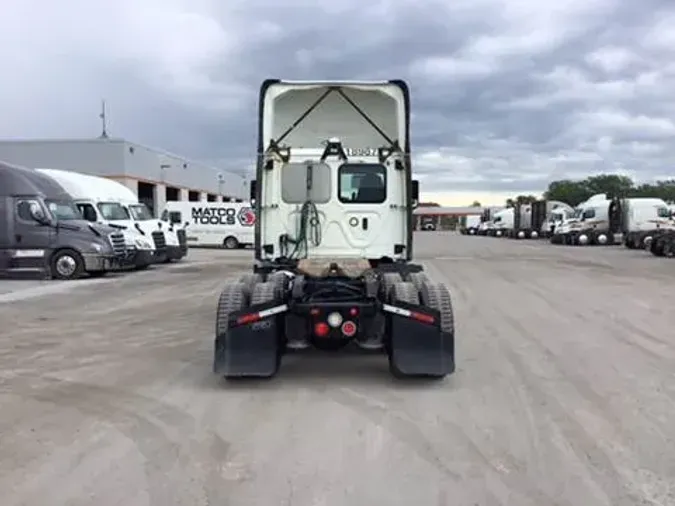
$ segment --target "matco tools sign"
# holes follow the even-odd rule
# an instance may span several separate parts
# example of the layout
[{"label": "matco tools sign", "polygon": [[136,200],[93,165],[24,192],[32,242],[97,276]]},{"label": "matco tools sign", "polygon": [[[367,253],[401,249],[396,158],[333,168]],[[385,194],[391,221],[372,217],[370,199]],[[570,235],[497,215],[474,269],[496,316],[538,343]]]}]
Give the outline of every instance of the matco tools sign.
[{"label": "matco tools sign", "polygon": [[243,207],[238,209],[233,207],[193,207],[192,212],[193,224],[204,225],[216,225],[233,226],[237,224],[244,226],[254,226],[256,217],[252,208],[248,207]]}]

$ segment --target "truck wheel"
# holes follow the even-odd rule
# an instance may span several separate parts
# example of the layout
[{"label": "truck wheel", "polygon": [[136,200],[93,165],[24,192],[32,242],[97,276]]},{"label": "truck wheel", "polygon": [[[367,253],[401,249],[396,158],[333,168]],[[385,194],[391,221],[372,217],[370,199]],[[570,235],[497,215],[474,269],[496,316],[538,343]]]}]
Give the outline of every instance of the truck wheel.
[{"label": "truck wheel", "polygon": [[416,287],[419,292],[422,286],[426,283],[431,283],[425,272],[421,272],[409,273],[407,281],[411,282]]},{"label": "truck wheel", "polygon": [[650,245],[650,252],[655,256],[664,256],[665,237],[659,237],[654,239],[653,239]]},{"label": "truck wheel", "polygon": [[282,295],[285,291],[288,281],[288,277],[282,272],[274,272],[267,277],[267,281],[273,284],[275,288],[275,293],[278,300]]},{"label": "truck wheel", "polygon": [[239,247],[239,241],[233,236],[229,236],[224,240],[223,245],[225,249],[235,249]]},{"label": "truck wheel", "polygon": [[216,335],[215,342],[213,372],[217,373],[221,366],[227,363],[227,331],[230,314],[246,307],[245,285],[241,283],[231,283],[226,285],[221,293],[218,301],[215,331]]},{"label": "truck wheel", "polygon": [[[280,300],[279,299],[279,287],[273,282],[268,281],[256,284],[253,288],[251,296],[251,306],[259,304],[263,304]],[[282,357],[282,345],[279,341],[279,336],[284,334],[278,331],[277,336],[276,367],[276,370],[280,369]],[[277,330],[279,327],[277,323]]]},{"label": "truck wheel", "polygon": [[454,337],[454,314],[451,296],[447,287],[441,283],[425,283],[421,288],[421,298],[424,305],[440,312],[441,318],[441,330],[450,334]]},{"label": "truck wheel", "polygon": [[61,280],[70,280],[80,278],[84,272],[84,262],[81,255],[77,251],[69,249],[64,249],[56,252],[53,255],[50,262],[50,268],[52,277]]},{"label": "truck wheel", "polygon": [[254,285],[251,295],[251,306],[259,304],[262,304],[278,300],[277,295],[277,287],[274,282],[269,281],[260,283]]},{"label": "truck wheel", "polygon": [[245,292],[246,296],[250,299],[251,295],[256,284],[264,282],[261,275],[257,273],[250,273],[243,275],[239,278],[238,282],[245,285]]},{"label": "truck wheel", "polygon": [[396,272],[387,272],[382,275],[382,288],[384,299],[385,301],[389,300],[390,293],[393,286],[398,283],[402,283],[403,280],[400,274]]}]

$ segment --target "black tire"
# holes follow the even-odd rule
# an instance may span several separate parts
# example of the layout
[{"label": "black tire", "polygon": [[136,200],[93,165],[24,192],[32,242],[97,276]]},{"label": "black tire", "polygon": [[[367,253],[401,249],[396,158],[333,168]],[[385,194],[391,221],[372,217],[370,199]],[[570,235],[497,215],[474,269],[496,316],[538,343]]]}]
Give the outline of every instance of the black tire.
[{"label": "black tire", "polygon": [[239,242],[236,237],[232,236],[229,236],[224,239],[223,243],[223,247],[226,249],[235,249],[239,248]]},{"label": "black tire", "polygon": [[237,282],[245,284],[245,292],[246,296],[250,299],[252,293],[255,285],[264,281],[261,275],[257,273],[250,273],[242,275]]},{"label": "black tire", "polygon": [[288,276],[283,272],[277,271],[267,276],[267,281],[273,284],[275,288],[275,296],[279,299],[285,292],[287,286],[288,280]]},{"label": "black tire", "polygon": [[89,271],[88,273],[91,278],[101,278],[107,275],[107,271]]},{"label": "black tire", "polygon": [[422,286],[426,283],[430,283],[431,282],[425,272],[416,272],[409,274],[406,281],[411,282],[416,287],[419,292]]},{"label": "black tire", "polygon": [[143,264],[145,265],[140,265],[134,266],[134,270],[137,271],[142,271],[147,270],[150,266],[150,264]]},{"label": "black tire", "polygon": [[251,306],[259,304],[262,304],[278,300],[277,287],[274,282],[269,281],[260,283],[254,285],[251,295]]},{"label": "black tire", "polygon": [[389,299],[392,287],[398,283],[402,283],[403,279],[399,273],[395,272],[387,272],[382,275],[382,290],[383,300],[387,301]]},{"label": "black tire", "polygon": [[[84,261],[81,255],[77,251],[70,249],[63,249],[55,252],[50,259],[50,274],[54,279],[63,280],[68,280],[79,279],[84,273]],[[66,267],[67,264],[69,268]]]},{"label": "black tire", "polygon": [[216,331],[216,337],[223,333],[227,330],[229,315],[246,307],[246,288],[243,283],[235,282],[226,285],[220,295],[217,308]]},{"label": "black tire", "polygon": [[665,239],[662,235],[662,237],[658,237],[653,239],[650,245],[650,251],[654,256],[658,256],[660,257],[664,256]]},{"label": "black tire", "polygon": [[[421,289],[421,299],[423,304],[428,307],[437,310],[440,314],[441,319],[440,326],[442,331],[450,335],[452,340],[452,357],[455,362],[454,344],[455,334],[454,312],[451,295],[449,290],[443,283],[427,283]],[[431,379],[443,379],[448,374],[432,374],[426,376]]]}]

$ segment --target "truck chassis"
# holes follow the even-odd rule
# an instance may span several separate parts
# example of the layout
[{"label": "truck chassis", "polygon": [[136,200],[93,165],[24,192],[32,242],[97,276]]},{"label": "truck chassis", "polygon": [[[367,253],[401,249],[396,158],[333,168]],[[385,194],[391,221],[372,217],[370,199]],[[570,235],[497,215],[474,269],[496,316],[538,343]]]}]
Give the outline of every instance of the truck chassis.
[{"label": "truck chassis", "polygon": [[423,377],[440,379],[455,371],[454,318],[451,297],[446,285],[432,282],[417,264],[398,262],[368,268],[356,277],[333,262],[324,273],[308,273],[298,265],[257,265],[253,272],[226,284],[218,303],[213,371],[226,378],[249,377],[274,377],[279,370],[283,355],[289,352],[311,348],[326,351],[337,351],[356,345],[357,349],[382,352],[388,356],[390,372],[396,377]]}]

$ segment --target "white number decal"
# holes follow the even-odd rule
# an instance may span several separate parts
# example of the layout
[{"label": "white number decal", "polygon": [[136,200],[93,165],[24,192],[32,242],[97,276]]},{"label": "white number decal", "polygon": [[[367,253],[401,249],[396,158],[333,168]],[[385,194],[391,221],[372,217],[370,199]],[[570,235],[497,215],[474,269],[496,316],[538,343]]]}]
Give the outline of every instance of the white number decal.
[{"label": "white number decal", "polygon": [[346,148],[346,155],[349,157],[360,157],[358,156],[367,157],[378,157],[378,148]]}]

